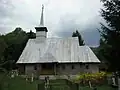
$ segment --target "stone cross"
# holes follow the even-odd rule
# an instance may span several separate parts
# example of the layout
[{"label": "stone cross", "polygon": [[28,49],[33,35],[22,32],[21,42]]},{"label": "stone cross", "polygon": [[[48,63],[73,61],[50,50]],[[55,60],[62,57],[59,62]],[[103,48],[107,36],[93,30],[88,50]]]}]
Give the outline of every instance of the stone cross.
[{"label": "stone cross", "polygon": [[34,77],[32,72],[31,82],[33,82]]}]

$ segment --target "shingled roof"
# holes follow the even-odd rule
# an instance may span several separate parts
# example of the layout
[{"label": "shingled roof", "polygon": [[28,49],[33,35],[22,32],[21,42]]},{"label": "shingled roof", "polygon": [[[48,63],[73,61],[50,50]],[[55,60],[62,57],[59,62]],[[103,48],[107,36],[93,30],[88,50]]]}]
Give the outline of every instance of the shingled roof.
[{"label": "shingled roof", "polygon": [[80,62],[85,63],[100,63],[100,62],[96,56],[91,49],[87,46],[79,46],[78,39],[79,38],[72,37],[68,38],[46,38],[45,41],[40,43],[36,43],[36,39],[29,39],[26,46],[21,55],[18,61],[17,60],[18,65],[20,63],[51,63],[55,62],[60,63],[76,63]]}]

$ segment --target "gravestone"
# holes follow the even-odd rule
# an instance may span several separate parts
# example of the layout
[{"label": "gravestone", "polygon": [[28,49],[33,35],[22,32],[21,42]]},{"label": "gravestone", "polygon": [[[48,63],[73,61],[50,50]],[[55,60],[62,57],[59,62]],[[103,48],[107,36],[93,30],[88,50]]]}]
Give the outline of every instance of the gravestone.
[{"label": "gravestone", "polygon": [[50,88],[49,85],[50,87],[49,82],[49,77],[47,77],[49,76],[45,77],[45,86],[44,84],[45,90],[49,90],[47,89]]},{"label": "gravestone", "polygon": [[14,78],[14,72],[12,70],[11,77],[12,78]]},{"label": "gravestone", "polygon": [[26,77],[26,81],[28,81],[28,75],[26,75],[25,79]]},{"label": "gravestone", "polygon": [[18,76],[18,71],[16,71],[16,76]]},{"label": "gravestone", "polygon": [[91,82],[89,80],[89,87],[92,88]]},{"label": "gravestone", "polygon": [[32,72],[31,81],[32,82],[33,82],[34,76]]},{"label": "gravestone", "polygon": [[112,77],[112,83],[115,87],[116,85],[116,81],[115,77]]},{"label": "gravestone", "polygon": [[117,86],[118,84],[118,75],[116,71],[115,73],[113,73],[111,80],[112,78],[112,84],[113,86]]}]

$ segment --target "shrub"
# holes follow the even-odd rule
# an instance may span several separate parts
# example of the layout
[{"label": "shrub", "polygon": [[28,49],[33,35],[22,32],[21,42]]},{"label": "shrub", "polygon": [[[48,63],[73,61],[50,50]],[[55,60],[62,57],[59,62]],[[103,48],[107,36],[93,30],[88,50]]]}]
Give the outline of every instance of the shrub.
[{"label": "shrub", "polygon": [[106,72],[101,72],[97,73],[85,73],[77,75],[76,80],[75,78],[74,82],[79,83],[82,85],[89,85],[89,83],[90,81],[92,85],[99,85],[104,84],[105,80],[106,80],[107,74]]}]

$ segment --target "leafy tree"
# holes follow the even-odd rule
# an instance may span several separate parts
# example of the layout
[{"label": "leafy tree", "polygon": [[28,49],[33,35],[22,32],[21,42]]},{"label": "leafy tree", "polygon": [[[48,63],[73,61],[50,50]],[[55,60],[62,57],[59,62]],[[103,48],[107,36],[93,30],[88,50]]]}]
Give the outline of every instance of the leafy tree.
[{"label": "leafy tree", "polygon": [[0,56],[0,68],[2,65],[2,67],[7,69],[8,70],[13,69],[11,68],[15,68],[16,62],[20,56],[28,40],[29,39],[27,34],[26,32],[21,29],[23,28],[17,27],[15,30],[3,36],[0,36],[0,49],[1,47]]},{"label": "leafy tree", "polygon": [[5,50],[7,47],[7,45],[4,39],[4,38],[3,34],[1,37],[0,35],[0,63],[4,62],[4,58],[3,54]]},{"label": "leafy tree", "polygon": [[15,68],[16,64],[15,64],[16,62],[19,58],[24,48],[25,47],[28,40],[29,39],[35,38],[36,36],[36,34],[30,30],[30,32],[26,33],[27,32],[23,31],[21,27],[17,27],[15,30],[5,35],[0,35],[0,69],[3,68],[9,70],[10,70],[14,68]]},{"label": "leafy tree", "polygon": [[30,40],[31,39],[36,38],[36,34],[34,32],[33,33],[31,29],[30,32],[27,33],[27,34]]},{"label": "leafy tree", "polygon": [[80,47],[81,46],[85,45],[84,40],[83,40],[81,35],[78,31],[77,29],[76,32],[73,32],[72,37],[78,37],[79,43]]},{"label": "leafy tree", "polygon": [[101,35],[100,48],[100,54],[106,58],[110,63],[111,65],[110,69],[113,70],[118,70],[118,69],[120,70],[119,60],[120,56],[120,0],[101,0],[103,4],[103,8],[101,10],[101,15],[106,22],[107,25],[103,25],[101,22],[101,30],[99,30]]}]

